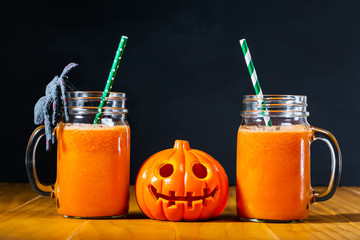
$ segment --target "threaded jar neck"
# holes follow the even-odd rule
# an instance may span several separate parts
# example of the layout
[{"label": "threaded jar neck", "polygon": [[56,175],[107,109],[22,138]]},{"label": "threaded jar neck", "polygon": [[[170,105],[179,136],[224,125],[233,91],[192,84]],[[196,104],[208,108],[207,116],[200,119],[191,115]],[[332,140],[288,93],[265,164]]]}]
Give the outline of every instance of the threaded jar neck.
[{"label": "threaded jar neck", "polygon": [[[128,111],[125,107],[126,95],[125,93],[117,92],[110,92],[108,97],[102,97],[104,92],[98,91],[73,91],[67,93],[67,105],[69,120],[65,122],[74,123],[81,123],[94,124],[96,118],[98,113],[102,114],[98,123],[105,124],[109,126],[127,124],[126,119],[126,115]],[[99,106],[102,101],[104,101],[102,107],[99,108]]]},{"label": "threaded jar neck", "polygon": [[92,113],[96,114],[99,110],[99,106],[101,101],[105,100],[105,105],[101,109],[104,114],[127,114],[128,110],[125,108],[126,94],[121,92],[110,92],[108,97],[102,97],[103,92],[99,91],[73,91],[68,93],[68,106],[70,114],[79,114],[84,113],[88,114]]},{"label": "threaded jar neck", "polygon": [[306,111],[307,103],[307,97],[302,95],[264,95],[263,97],[259,97],[255,95],[245,95],[243,99],[243,110],[241,114],[242,117],[252,117],[256,118],[259,117],[282,118],[306,118],[310,113]]}]

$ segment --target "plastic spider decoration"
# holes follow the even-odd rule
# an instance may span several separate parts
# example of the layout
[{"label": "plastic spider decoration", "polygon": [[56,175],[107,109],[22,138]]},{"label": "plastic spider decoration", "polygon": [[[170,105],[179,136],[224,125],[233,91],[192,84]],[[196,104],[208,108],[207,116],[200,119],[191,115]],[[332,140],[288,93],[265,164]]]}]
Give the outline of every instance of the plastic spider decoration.
[{"label": "plastic spider decoration", "polygon": [[50,152],[50,140],[53,145],[55,142],[55,138],[53,134],[52,134],[58,120],[61,115],[60,111],[62,103],[64,109],[65,121],[69,121],[69,118],[67,102],[67,89],[72,91],[77,89],[66,79],[68,78],[66,75],[70,70],[79,64],[73,63],[69,63],[64,69],[60,76],[55,76],[51,82],[46,86],[45,96],[41,97],[37,102],[34,109],[34,123],[38,125],[43,124],[45,125],[46,146],[46,150]]}]

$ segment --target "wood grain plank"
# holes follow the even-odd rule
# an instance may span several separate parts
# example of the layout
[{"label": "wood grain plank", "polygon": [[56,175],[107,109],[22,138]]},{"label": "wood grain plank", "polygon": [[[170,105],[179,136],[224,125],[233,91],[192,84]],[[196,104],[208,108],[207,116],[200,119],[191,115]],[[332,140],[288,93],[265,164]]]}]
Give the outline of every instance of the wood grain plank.
[{"label": "wood grain plank", "polygon": [[[329,206],[333,206],[333,210],[340,207],[348,199],[354,200],[359,198],[354,193],[343,187],[340,187],[334,197],[325,202],[314,203],[310,207],[310,215],[308,219],[301,223],[287,224],[267,224],[270,229],[281,239],[360,239],[360,229],[355,225],[351,223],[338,212],[330,210]],[[345,212],[352,211],[354,210],[354,206],[346,207]],[[321,191],[325,187],[315,187],[316,191]]]},{"label": "wood grain plank", "polygon": [[[360,229],[347,222],[343,217],[332,213],[323,208],[319,203],[315,203],[310,208],[310,215],[308,219],[300,223],[274,224],[266,223],[266,229],[264,226],[262,230],[257,229],[260,232],[265,232],[269,234],[274,234],[279,239],[360,239]],[[229,201],[229,204],[233,210],[229,210],[236,215],[235,211],[236,207],[236,189],[230,188],[231,193]],[[235,234],[237,229],[241,229],[238,227],[234,229]],[[246,233],[250,232],[248,228],[245,232]],[[258,223],[249,223],[257,225]],[[249,235],[248,239],[252,239]]]},{"label": "wood grain plank", "polygon": [[263,223],[242,222],[238,220],[231,220],[229,221],[219,221],[197,222],[178,222],[174,223],[175,231],[176,235],[176,239],[278,239],[274,232]]},{"label": "wood grain plank", "polygon": [[327,201],[319,203],[323,208],[329,212],[342,218],[349,222],[356,227],[360,228],[360,187],[340,187],[331,199]]},{"label": "wood grain plank", "polygon": [[358,195],[360,195],[360,186],[344,186],[340,188],[346,189],[355,193]]},{"label": "wood grain plank", "polygon": [[0,218],[0,239],[125,239],[360,239],[360,205],[360,187],[340,187],[337,193],[329,201],[313,204],[310,208],[310,218],[302,223],[284,224],[256,223],[238,221],[236,214],[236,187],[230,187],[228,203],[223,213],[217,218],[210,221],[200,222],[178,222],[160,221],[148,219],[141,211],[136,202],[133,185],[130,189],[130,203],[129,214],[122,219],[88,220],[68,219],[60,217],[57,213],[53,199],[36,196],[27,184],[17,185],[0,183],[0,209],[4,209]]},{"label": "wood grain plank", "polygon": [[337,214],[346,213],[360,213],[360,193],[356,191],[356,188],[342,187],[340,187],[331,199],[327,201],[323,202],[321,202],[321,205],[327,208]]},{"label": "wood grain plank", "polygon": [[0,239],[66,239],[73,235],[86,220],[70,219],[66,219],[61,217],[57,214],[55,204],[53,199],[45,197],[40,197],[18,208],[5,212],[0,218]]},{"label": "wood grain plank", "polygon": [[331,213],[327,211],[317,203],[314,203],[310,208],[310,215],[308,219],[300,223],[278,224],[271,224],[267,223],[267,226],[281,239],[360,239],[360,229],[354,226],[340,216]]},{"label": "wood grain plank", "polygon": [[22,183],[0,183],[0,216],[5,212],[16,208],[37,197],[38,195],[33,191],[29,185],[30,184]]},{"label": "wood grain plank", "polygon": [[241,222],[236,219],[236,213],[235,188],[229,192],[229,201],[223,213],[217,218],[211,221],[199,222],[179,222],[161,221],[149,219],[140,211],[136,202],[133,186],[130,190],[130,205],[129,214],[126,219],[108,220],[90,220],[85,223],[78,232],[77,231],[71,239],[88,239],[92,237],[99,239],[189,239],[278,239],[273,233],[265,224],[259,223],[257,224],[245,222]]},{"label": "wood grain plank", "polygon": [[121,219],[88,220],[70,239],[91,239],[89,238],[98,239],[153,239],[175,239],[174,229],[171,225],[171,222],[154,220],[148,219],[146,215],[142,213],[136,201],[134,189],[134,186],[130,186],[129,214],[125,218]]},{"label": "wood grain plank", "polygon": [[174,230],[171,226],[171,222],[163,222],[155,220],[143,219],[117,219],[115,220],[88,220],[71,238],[72,240],[77,239],[143,239],[175,239]]}]

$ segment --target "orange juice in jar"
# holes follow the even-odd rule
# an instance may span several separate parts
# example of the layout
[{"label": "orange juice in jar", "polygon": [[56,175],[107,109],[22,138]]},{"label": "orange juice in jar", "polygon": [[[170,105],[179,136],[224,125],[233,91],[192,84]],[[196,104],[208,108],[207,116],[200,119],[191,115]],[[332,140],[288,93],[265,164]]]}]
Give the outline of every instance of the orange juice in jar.
[{"label": "orange juice in jar", "polygon": [[[30,182],[35,191],[42,195],[55,197],[57,210],[60,215],[65,217],[88,218],[112,218],[122,216],[128,212],[129,196],[130,152],[130,129],[125,117],[127,110],[125,106],[125,93],[110,93],[105,106],[99,109],[99,104],[102,99],[102,92],[79,92],[69,92],[68,102],[70,122],[59,121],[55,130],[58,144],[57,153],[57,175],[54,187],[49,188],[38,182],[35,169],[28,172]],[[30,148],[43,134],[43,126],[34,131],[29,143]],[[102,111],[102,116],[98,124],[93,124],[98,111]],[[28,159],[31,164],[36,159]]]},{"label": "orange juice in jar", "polygon": [[[244,109],[242,115],[243,119],[238,131],[237,156],[237,212],[239,217],[244,220],[271,222],[289,222],[302,220],[308,217],[310,204],[314,201],[325,201],[333,195],[338,185],[341,171],[341,153],[335,138],[327,131],[311,126],[307,123],[306,96],[280,95],[267,95],[262,98],[248,95],[243,99]],[[313,192],[310,182],[310,145],[313,140],[324,140],[330,148],[332,159],[332,175],[328,188],[322,193]]]},{"label": "orange juice in jar", "polygon": [[127,213],[128,209],[129,190],[130,138],[129,126],[125,125],[111,126],[104,124],[67,124],[59,124],[57,130],[58,145],[57,176],[55,187],[55,196],[59,214],[69,216],[85,216],[89,217],[106,216],[119,216]]}]

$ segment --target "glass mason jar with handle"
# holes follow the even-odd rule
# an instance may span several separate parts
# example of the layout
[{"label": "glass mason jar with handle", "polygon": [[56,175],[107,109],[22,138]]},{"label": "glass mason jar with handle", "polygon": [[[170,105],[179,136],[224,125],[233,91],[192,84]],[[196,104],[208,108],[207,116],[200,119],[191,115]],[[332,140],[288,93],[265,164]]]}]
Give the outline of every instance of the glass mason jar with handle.
[{"label": "glass mason jar with handle", "polygon": [[[265,95],[261,98],[255,95],[244,95],[243,102],[242,121],[238,131],[237,150],[237,213],[241,220],[271,222],[289,222],[302,220],[308,218],[310,203],[328,200],[335,192],[340,180],[341,170],[341,154],[339,146],[334,136],[326,130],[311,126],[307,121],[309,114],[306,110],[307,105],[306,96],[286,95]],[[312,142],[317,140],[323,140],[330,149],[331,157],[331,175],[328,187],[322,192],[318,193],[312,189],[310,181],[310,146]]]},{"label": "glass mason jar with handle", "polygon": [[[36,148],[41,138],[45,133],[43,125],[34,130],[27,147],[25,160],[29,181],[32,187],[38,194],[55,198],[58,213],[63,216],[81,218],[120,217],[128,212],[129,198],[130,152],[130,129],[126,119],[127,110],[125,106],[126,94],[111,92],[108,98],[102,99],[102,92],[90,91],[68,92],[69,122],[65,122],[61,118],[54,131],[57,141],[57,173],[55,185],[47,186],[40,183],[37,176],[35,166],[35,156]],[[99,124],[94,124],[94,119],[100,110],[101,118]],[[107,101],[103,108],[98,108],[102,100]]]}]

